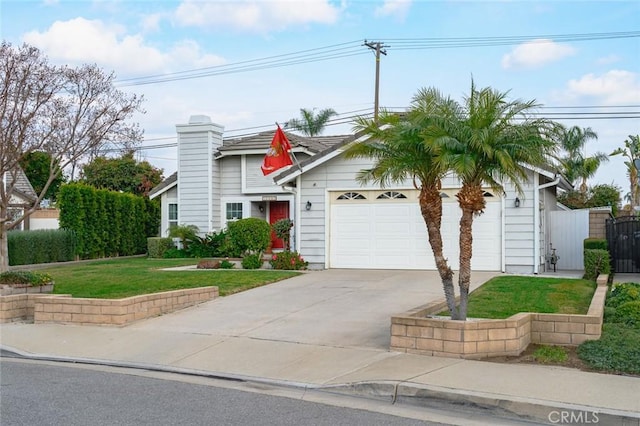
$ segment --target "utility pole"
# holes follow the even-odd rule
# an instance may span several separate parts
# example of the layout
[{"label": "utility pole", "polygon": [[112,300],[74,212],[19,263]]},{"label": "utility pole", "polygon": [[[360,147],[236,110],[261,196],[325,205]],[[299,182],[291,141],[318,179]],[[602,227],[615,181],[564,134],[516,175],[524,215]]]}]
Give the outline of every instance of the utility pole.
[{"label": "utility pole", "polygon": [[383,48],[389,47],[380,42],[368,42],[366,39],[363,44],[374,51],[375,51],[376,63],[375,88],[374,113],[374,121],[378,121],[379,105],[379,84],[380,62],[380,55],[382,54],[386,56],[386,50]]}]

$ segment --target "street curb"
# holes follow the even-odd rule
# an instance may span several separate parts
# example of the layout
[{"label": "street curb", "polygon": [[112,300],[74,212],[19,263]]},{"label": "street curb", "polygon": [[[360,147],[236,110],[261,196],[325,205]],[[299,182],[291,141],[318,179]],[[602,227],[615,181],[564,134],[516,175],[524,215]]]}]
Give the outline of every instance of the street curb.
[{"label": "street curb", "polygon": [[[440,407],[444,404],[460,408],[480,410],[504,418],[514,418],[539,422],[546,424],[595,424],[607,426],[640,426],[640,413],[609,409],[600,407],[584,406],[537,399],[512,397],[503,395],[461,390],[417,383],[396,381],[382,381],[329,385],[321,385],[217,372],[165,366],[165,365],[85,358],[76,358],[25,352],[5,345],[0,345],[0,357],[79,364],[108,366],[187,375],[240,383],[253,383],[293,389],[331,393],[381,400],[394,404],[402,404],[425,407]],[[567,416],[568,421],[561,421],[561,416]]]},{"label": "street curb", "polygon": [[346,394],[388,399],[393,403],[399,403],[429,407],[435,407],[443,403],[455,406],[490,411],[497,416],[525,420],[530,420],[547,424],[595,424],[607,426],[640,426],[640,413],[617,410],[607,408],[569,404],[553,401],[525,398],[471,391],[408,382],[381,381],[356,383],[348,385],[337,385],[331,388],[325,386],[322,390]]}]

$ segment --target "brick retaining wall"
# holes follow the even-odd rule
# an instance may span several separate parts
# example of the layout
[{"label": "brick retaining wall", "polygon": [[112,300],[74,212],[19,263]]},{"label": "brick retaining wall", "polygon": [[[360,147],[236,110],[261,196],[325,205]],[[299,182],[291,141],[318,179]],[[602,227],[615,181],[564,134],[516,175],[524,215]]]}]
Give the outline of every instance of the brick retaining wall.
[{"label": "brick retaining wall", "polygon": [[516,356],[521,354],[530,343],[576,346],[587,340],[594,340],[599,338],[601,334],[604,305],[607,289],[607,276],[600,277],[587,315],[520,313],[502,320],[485,319],[458,321],[441,318],[429,318],[429,316],[446,309],[446,302],[442,301],[423,306],[391,318],[391,350],[401,352],[437,356],[476,359],[498,356]]},{"label": "brick retaining wall", "polygon": [[26,294],[0,297],[0,322],[9,322],[21,320],[33,320],[35,324],[50,323],[88,325],[122,326],[138,320],[160,315],[175,311],[214,299],[219,295],[217,287],[203,287],[143,295],[120,299],[108,299],[74,298],[69,295],[46,295]]}]

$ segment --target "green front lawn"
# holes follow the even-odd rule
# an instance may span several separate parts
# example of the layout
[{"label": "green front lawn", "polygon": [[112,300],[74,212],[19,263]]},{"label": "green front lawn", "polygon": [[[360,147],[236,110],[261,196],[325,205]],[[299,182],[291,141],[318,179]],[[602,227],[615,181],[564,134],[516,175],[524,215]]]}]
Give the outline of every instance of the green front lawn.
[{"label": "green front lawn", "polygon": [[468,308],[468,318],[479,318],[504,319],[521,312],[583,314],[587,312],[596,287],[595,283],[589,280],[522,276],[500,276],[490,280],[470,294]]},{"label": "green front lawn", "polygon": [[111,259],[79,264],[56,266],[41,269],[52,277],[55,283],[54,294],[70,294],[74,297],[99,298],[120,298],[165,291],[208,286],[218,286],[221,296],[231,294],[299,275],[299,272],[274,270],[206,270],[166,271],[161,269],[196,264],[196,259],[164,259],[129,258],[125,259]]}]

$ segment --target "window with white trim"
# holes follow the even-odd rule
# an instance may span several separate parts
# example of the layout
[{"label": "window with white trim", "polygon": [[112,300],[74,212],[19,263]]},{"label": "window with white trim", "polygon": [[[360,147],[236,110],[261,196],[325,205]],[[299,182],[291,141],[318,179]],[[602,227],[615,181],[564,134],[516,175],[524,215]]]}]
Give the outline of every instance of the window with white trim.
[{"label": "window with white trim", "polygon": [[226,220],[231,221],[238,220],[243,218],[243,203],[239,202],[231,202],[226,204]]},{"label": "window with white trim", "polygon": [[168,206],[168,221],[169,229],[178,226],[178,204],[176,203],[169,203]]}]

